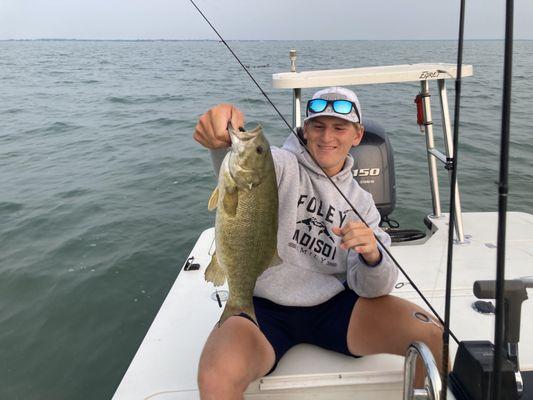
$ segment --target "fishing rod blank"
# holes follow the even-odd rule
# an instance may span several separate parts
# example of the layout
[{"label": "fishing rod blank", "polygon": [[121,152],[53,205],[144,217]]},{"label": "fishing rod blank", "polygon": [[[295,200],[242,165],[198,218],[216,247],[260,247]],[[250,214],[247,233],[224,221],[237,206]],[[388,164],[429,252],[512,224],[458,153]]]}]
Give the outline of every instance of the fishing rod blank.
[{"label": "fishing rod blank", "polygon": [[451,163],[452,167],[452,171],[450,187],[448,245],[446,276],[445,301],[445,319],[443,335],[442,368],[441,374],[442,386],[442,399],[447,400],[448,375],[449,363],[449,347],[450,325],[451,296],[453,258],[454,232],[457,181],[458,159],[460,108],[462,67],[465,13],[465,0],[461,0],[460,11],[457,62],[457,72],[455,84],[454,127],[452,157]]},{"label": "fishing rod blank", "polygon": [[500,164],[498,214],[497,257],[496,286],[496,307],[495,330],[495,350],[493,364],[493,373],[491,399],[493,400],[500,399],[501,385],[501,359],[503,355],[504,307],[505,261],[506,219],[507,209],[509,152],[512,72],[513,30],[514,0],[506,0],[506,9],[505,45],[504,66],[504,74],[502,108],[501,136],[500,149]]}]

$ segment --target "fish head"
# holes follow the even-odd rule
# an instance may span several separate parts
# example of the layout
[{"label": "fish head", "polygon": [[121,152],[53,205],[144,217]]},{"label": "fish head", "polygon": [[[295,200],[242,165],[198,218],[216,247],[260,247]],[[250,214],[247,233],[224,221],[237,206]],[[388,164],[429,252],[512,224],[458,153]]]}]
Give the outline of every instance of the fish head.
[{"label": "fish head", "polygon": [[237,130],[230,125],[228,129],[232,143],[229,161],[229,170],[232,177],[239,188],[250,190],[261,183],[270,165],[272,165],[272,156],[270,150],[270,146],[263,133],[261,124],[249,131],[239,129]]}]

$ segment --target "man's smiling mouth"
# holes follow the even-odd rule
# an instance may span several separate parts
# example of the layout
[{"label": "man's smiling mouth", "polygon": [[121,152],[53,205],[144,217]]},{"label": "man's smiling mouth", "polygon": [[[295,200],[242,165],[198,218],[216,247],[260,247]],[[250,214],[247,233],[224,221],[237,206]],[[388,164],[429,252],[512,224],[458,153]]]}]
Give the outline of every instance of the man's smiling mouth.
[{"label": "man's smiling mouth", "polygon": [[322,150],[334,150],[338,147],[334,146],[318,145],[319,149]]}]

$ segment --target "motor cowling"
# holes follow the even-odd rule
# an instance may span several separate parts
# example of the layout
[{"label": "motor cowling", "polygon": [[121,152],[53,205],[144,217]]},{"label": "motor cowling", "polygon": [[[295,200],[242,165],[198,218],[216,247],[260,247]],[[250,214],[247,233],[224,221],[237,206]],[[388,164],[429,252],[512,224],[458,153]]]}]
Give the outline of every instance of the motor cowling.
[{"label": "motor cowling", "polygon": [[392,213],[396,205],[396,187],[393,150],[387,134],[384,128],[379,124],[373,121],[365,119],[364,124],[365,130],[363,138],[359,145],[351,148],[350,153],[354,159],[353,175],[363,189],[371,193],[377,208],[380,213],[382,220]]}]

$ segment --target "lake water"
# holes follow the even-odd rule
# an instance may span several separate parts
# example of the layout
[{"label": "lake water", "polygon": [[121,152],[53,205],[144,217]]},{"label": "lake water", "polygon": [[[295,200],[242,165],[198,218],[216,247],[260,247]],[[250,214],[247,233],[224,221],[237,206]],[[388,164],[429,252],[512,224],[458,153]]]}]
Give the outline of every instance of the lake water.
[{"label": "lake water", "polygon": [[[289,131],[222,44],[215,41],[138,42],[118,41],[0,41],[0,361],[0,399],[110,399],[200,232],[214,224],[214,214],[207,212],[207,201],[215,183],[209,156],[191,137],[198,117],[215,103],[232,101],[244,111],[249,122],[261,122],[272,144],[280,146]],[[459,176],[463,205],[465,211],[496,211],[502,91],[503,41],[467,41],[463,61],[474,66],[474,77],[463,78],[460,139]],[[298,49],[298,70],[357,67],[425,62],[457,62],[455,41],[349,41],[259,42],[229,42],[288,120],[292,109],[290,92],[272,89],[271,74],[289,70],[288,49]],[[392,216],[405,227],[421,227],[424,216],[431,212],[424,138],[419,132],[413,100],[420,88],[416,83],[356,87],[365,117],[381,122],[388,131],[395,151],[398,206]],[[533,99],[533,41],[516,41],[514,51],[509,210],[533,213],[533,156],[531,103]],[[440,128],[437,95],[433,97],[435,127]],[[442,191],[443,209],[447,210],[447,190]],[[454,84],[448,83],[451,110]],[[447,173],[441,169],[440,180],[447,180]],[[442,149],[440,130],[435,131]],[[304,89],[304,98],[313,93]]]}]

